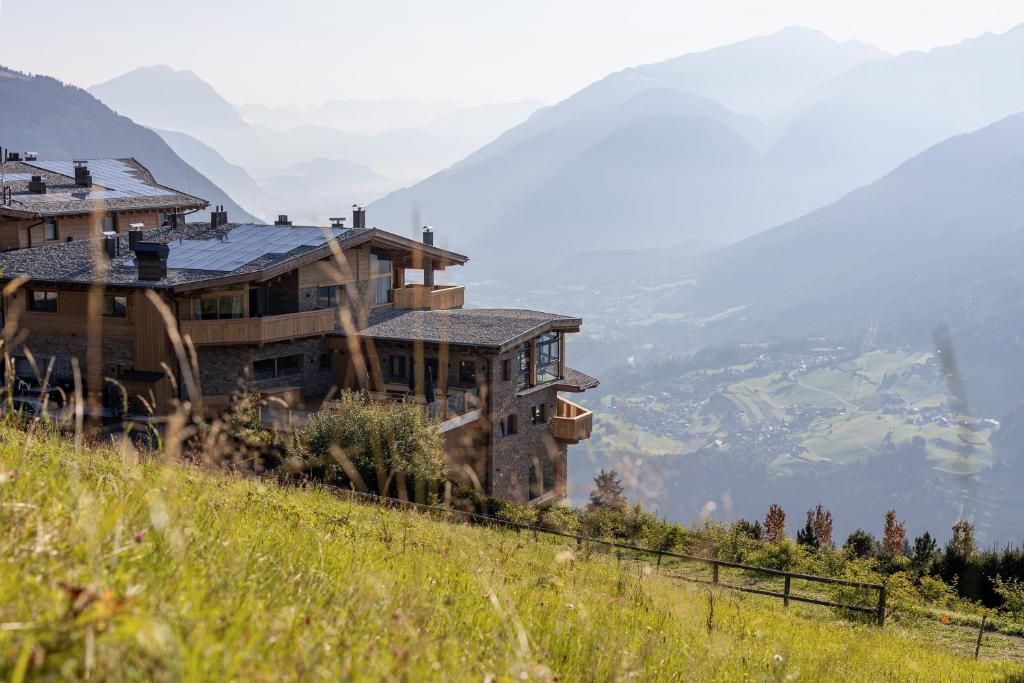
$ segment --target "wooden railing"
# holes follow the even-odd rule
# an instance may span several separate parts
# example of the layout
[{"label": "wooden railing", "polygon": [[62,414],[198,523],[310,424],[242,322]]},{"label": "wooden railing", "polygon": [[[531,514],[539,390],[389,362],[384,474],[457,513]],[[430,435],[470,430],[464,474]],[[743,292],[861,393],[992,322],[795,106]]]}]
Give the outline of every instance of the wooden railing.
[{"label": "wooden railing", "polygon": [[574,444],[591,437],[593,412],[562,397],[558,397],[557,402],[556,414],[552,419],[552,425],[555,439],[562,443]]},{"label": "wooden railing", "polygon": [[395,309],[447,310],[464,306],[465,287],[461,285],[439,285],[431,289],[421,285],[409,285],[393,290],[393,301]]},{"label": "wooden railing", "polygon": [[195,346],[271,342],[323,334],[335,330],[335,311],[331,309],[323,309],[289,314],[251,318],[194,321],[181,321],[180,326],[181,333],[190,337]]}]

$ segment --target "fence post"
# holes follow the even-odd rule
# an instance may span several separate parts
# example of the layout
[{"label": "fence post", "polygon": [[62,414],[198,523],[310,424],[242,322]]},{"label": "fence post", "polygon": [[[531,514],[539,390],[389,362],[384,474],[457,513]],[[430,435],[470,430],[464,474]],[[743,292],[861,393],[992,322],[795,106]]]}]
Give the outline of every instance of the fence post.
[{"label": "fence post", "polygon": [[983,617],[980,625],[976,644],[975,655],[976,661],[979,657],[980,649],[982,641],[983,634],[987,619],[987,615],[983,615]]},{"label": "fence post", "polygon": [[879,589],[879,595],[877,613],[878,626],[884,626],[885,619],[886,597],[886,589],[885,585],[881,585]]},{"label": "fence post", "polygon": [[719,566],[717,562],[712,562],[713,572],[713,583],[719,583]]},{"label": "fence post", "polygon": [[661,564],[663,555],[659,552],[657,556],[657,567],[660,571],[660,566]]},{"label": "fence post", "polygon": [[789,599],[791,586],[791,575],[787,574],[784,581],[784,606],[788,607],[789,603]]}]

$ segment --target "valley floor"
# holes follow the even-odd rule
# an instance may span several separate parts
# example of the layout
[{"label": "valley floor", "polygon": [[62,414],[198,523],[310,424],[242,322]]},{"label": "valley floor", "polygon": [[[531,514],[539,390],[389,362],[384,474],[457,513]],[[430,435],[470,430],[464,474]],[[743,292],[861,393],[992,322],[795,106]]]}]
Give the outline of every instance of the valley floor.
[{"label": "valley floor", "polygon": [[1024,680],[1024,667],[1011,659],[990,654],[975,662],[968,641],[951,631],[894,624],[883,628],[846,622],[826,609],[790,607],[754,596],[709,592],[650,569],[567,544],[343,501],[321,490],[295,490],[178,464],[153,462],[128,449],[87,449],[77,453],[69,441],[0,429],[0,676],[6,679],[278,680],[283,679],[374,680],[926,680]]}]

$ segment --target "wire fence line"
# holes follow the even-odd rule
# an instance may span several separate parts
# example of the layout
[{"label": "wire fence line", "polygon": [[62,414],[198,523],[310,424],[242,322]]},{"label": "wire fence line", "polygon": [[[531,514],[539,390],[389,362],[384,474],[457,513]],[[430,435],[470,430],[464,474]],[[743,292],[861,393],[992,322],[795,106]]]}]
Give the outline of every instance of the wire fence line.
[{"label": "wire fence line", "polygon": [[[336,494],[389,507],[411,509],[447,515],[455,515],[472,522],[515,530],[533,532],[535,540],[541,534],[575,541],[578,546],[586,543],[651,557],[659,568],[664,558],[703,564],[711,567],[712,576],[710,580],[670,573],[673,578],[720,588],[782,599],[786,607],[792,601],[869,614],[879,626],[884,626],[887,591],[885,585],[781,570],[653,548],[647,548],[602,538],[580,535],[536,525],[518,522],[487,514],[433,505],[318,483],[314,486]],[[790,586],[793,579],[815,583],[877,591],[877,603],[871,607],[809,597],[793,593]],[[784,578],[784,588],[781,592],[723,582],[719,580],[719,571],[721,567],[759,574]]]}]

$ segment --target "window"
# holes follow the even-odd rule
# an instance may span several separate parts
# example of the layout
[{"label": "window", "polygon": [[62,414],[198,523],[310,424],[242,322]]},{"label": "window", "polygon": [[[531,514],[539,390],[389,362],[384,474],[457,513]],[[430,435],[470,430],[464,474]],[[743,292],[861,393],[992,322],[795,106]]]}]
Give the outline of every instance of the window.
[{"label": "window", "polygon": [[507,416],[505,429],[502,434],[506,436],[518,434],[518,416],[515,414],[511,414]]},{"label": "window", "polygon": [[534,424],[543,424],[547,422],[547,415],[548,411],[546,402],[532,407],[531,408],[531,422]]},{"label": "window", "polygon": [[371,305],[379,305],[388,303],[390,299],[391,283],[391,276],[375,278],[371,282]]},{"label": "window", "polygon": [[476,384],[476,362],[473,360],[460,360],[458,366],[458,381],[462,384]]},{"label": "window", "polygon": [[107,215],[103,217],[103,232],[118,232],[117,224],[116,215]]},{"label": "window", "polygon": [[44,222],[44,240],[49,241],[54,241],[58,239],[57,221],[54,219],[46,219]]},{"label": "window", "polygon": [[511,359],[504,359],[502,362],[502,380],[506,382],[511,380],[512,374],[512,363]]},{"label": "window", "polygon": [[372,249],[370,256],[370,271],[371,275],[391,274],[392,270],[392,264],[390,252],[376,249]]},{"label": "window", "polygon": [[252,373],[254,381],[262,381],[280,378],[296,376],[301,372],[302,356],[299,354],[274,358],[252,361]]},{"label": "window", "polygon": [[521,382],[525,383],[529,383],[530,367],[530,347],[528,343],[521,346],[517,352],[517,361],[518,377]]},{"label": "window", "polygon": [[406,357],[402,355],[392,355],[389,359],[389,372],[391,377],[395,379],[404,379],[406,376],[407,368]]},{"label": "window", "polygon": [[339,304],[343,291],[343,287],[336,285],[318,287],[318,308],[323,309],[327,309],[336,308]]},{"label": "window", "polygon": [[103,298],[103,315],[108,317],[127,318],[127,297],[118,295],[105,295]]},{"label": "window", "polygon": [[242,294],[231,294],[227,295],[203,297],[196,302],[196,319],[201,320],[226,319],[243,318]]},{"label": "window", "polygon": [[536,382],[541,383],[557,379],[560,375],[560,334],[556,332],[550,332],[539,337],[537,343],[537,371]]},{"label": "window", "polygon": [[28,310],[35,312],[45,312],[58,313],[58,296],[57,292],[36,290],[27,290],[26,294],[28,298]]}]

